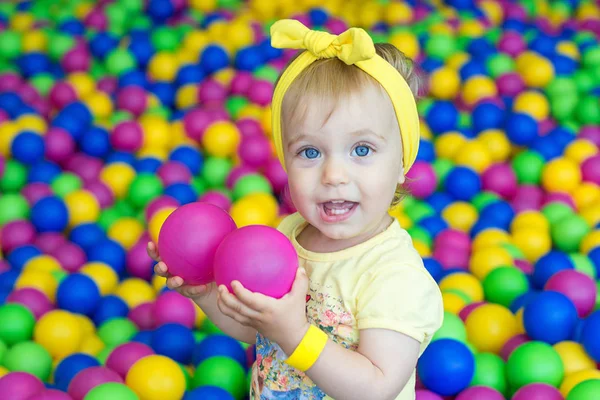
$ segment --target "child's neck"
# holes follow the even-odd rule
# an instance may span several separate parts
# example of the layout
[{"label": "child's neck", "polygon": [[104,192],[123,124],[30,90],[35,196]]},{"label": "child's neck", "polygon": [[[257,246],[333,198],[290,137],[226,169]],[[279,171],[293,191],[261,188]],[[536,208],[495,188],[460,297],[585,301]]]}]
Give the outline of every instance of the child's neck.
[{"label": "child's neck", "polygon": [[324,235],[316,228],[309,223],[296,238],[298,242],[304,249],[317,253],[330,253],[340,251],[360,244],[372,238],[387,229],[393,221],[392,217],[387,214],[376,227],[357,236],[345,239],[333,239]]}]

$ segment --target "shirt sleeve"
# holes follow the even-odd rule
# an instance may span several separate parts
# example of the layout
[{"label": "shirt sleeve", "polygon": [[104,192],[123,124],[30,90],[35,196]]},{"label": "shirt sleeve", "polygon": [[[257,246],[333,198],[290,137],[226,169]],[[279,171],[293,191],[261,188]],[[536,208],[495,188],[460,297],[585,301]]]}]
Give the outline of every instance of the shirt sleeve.
[{"label": "shirt sleeve", "polygon": [[379,267],[372,273],[366,276],[359,290],[357,298],[357,326],[359,330],[372,328],[389,329],[402,333],[413,338],[421,343],[429,340],[441,325],[443,320],[443,304],[440,290],[436,283],[423,267],[409,265]]}]

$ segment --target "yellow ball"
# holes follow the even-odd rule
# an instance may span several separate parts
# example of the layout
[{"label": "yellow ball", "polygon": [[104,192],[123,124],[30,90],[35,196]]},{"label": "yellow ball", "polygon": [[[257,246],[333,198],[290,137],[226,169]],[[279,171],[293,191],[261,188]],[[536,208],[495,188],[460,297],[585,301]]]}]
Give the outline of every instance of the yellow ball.
[{"label": "yellow ball", "polygon": [[523,54],[519,55],[516,61],[516,69],[522,77],[527,86],[534,88],[542,88],[549,84],[554,77],[554,68],[551,62],[547,59],[536,53],[530,52],[524,52]]},{"label": "yellow ball", "polygon": [[166,148],[146,147],[142,147],[136,154],[139,159],[146,158],[153,158],[157,159],[161,161],[165,161],[168,157],[169,153]]},{"label": "yellow ball", "polygon": [[48,255],[40,255],[32,258],[23,265],[23,271],[35,271],[46,272],[61,271],[62,267],[60,263],[53,257]]},{"label": "yellow ball", "polygon": [[95,325],[94,324],[90,318],[84,315],[80,314],[73,314],[71,315],[75,316],[80,324],[81,328],[82,335],[85,336],[90,334],[94,334],[96,331]]},{"label": "yellow ball", "polygon": [[414,244],[413,242],[414,247],[422,258],[426,257],[430,257],[432,253],[430,248],[427,244],[422,242],[418,240],[414,240]]},{"label": "yellow ball", "polygon": [[473,38],[480,37],[485,34],[485,28],[479,21],[475,20],[464,20],[460,25],[458,30],[458,34],[464,37]]},{"label": "yellow ball", "polygon": [[513,234],[513,242],[522,252],[527,260],[533,263],[552,249],[552,240],[548,231],[541,230],[533,228],[524,228],[515,231]]},{"label": "yellow ball", "polygon": [[156,293],[160,293],[162,289],[166,286],[166,278],[157,275],[153,275],[151,283],[152,283],[152,286]]},{"label": "yellow ball", "polygon": [[553,346],[556,351],[559,355],[563,363],[565,374],[567,376],[580,371],[588,369],[595,369],[595,362],[586,352],[582,345],[576,342],[570,341],[564,341],[558,343]]},{"label": "yellow ball", "polygon": [[148,225],[148,230],[150,234],[151,238],[154,243],[158,243],[158,237],[162,226],[164,222],[167,218],[177,207],[164,207],[155,213],[151,218]]},{"label": "yellow ball", "polygon": [[104,342],[95,334],[86,335],[82,340],[79,350],[80,353],[88,354],[93,356],[97,356],[105,347]]},{"label": "yellow ball", "polygon": [[446,66],[455,70],[459,70],[464,64],[468,62],[471,58],[469,54],[461,51],[458,51],[450,56],[447,60],[446,62]]},{"label": "yellow ball", "polygon": [[548,232],[550,228],[550,224],[546,218],[541,212],[532,210],[526,210],[516,215],[511,223],[511,232],[515,233],[514,232],[525,229],[534,229],[539,231]]},{"label": "yellow ball", "polygon": [[173,54],[165,52],[157,52],[152,58],[148,66],[148,73],[151,78],[156,81],[165,81],[169,82],[174,80],[177,74],[179,66],[177,59]]},{"label": "yellow ball", "polygon": [[572,193],[572,197],[578,210],[582,210],[595,204],[600,204],[600,187],[594,183],[588,182],[582,182],[582,184],[575,189]]},{"label": "yellow ball", "polygon": [[203,12],[209,12],[215,10],[217,6],[217,0],[190,0],[189,5],[192,9]]},{"label": "yellow ball", "polygon": [[514,111],[527,114],[529,115],[538,121],[542,121],[548,118],[550,110],[550,106],[546,96],[541,93],[534,91],[525,91],[517,96],[514,101],[513,107]]},{"label": "yellow ball", "polygon": [[560,386],[559,389],[562,395],[566,398],[572,389],[580,383],[588,380],[595,379],[600,379],[600,370],[594,369],[585,369],[568,375],[565,377]]},{"label": "yellow ball", "polygon": [[435,149],[436,153],[439,158],[444,158],[449,160],[453,160],[458,151],[467,143],[467,139],[461,134],[457,132],[448,132],[438,137],[434,144]]},{"label": "yellow ball", "polygon": [[238,119],[249,118],[259,120],[263,113],[263,110],[261,106],[254,104],[250,103],[241,108],[239,112],[238,113]]},{"label": "yellow ball", "polygon": [[93,115],[98,119],[103,119],[107,118],[111,116],[113,111],[113,107],[112,102],[109,96],[105,93],[98,91],[86,97],[85,101]]},{"label": "yellow ball", "polygon": [[492,79],[486,76],[476,75],[466,80],[461,91],[464,100],[467,105],[473,105],[484,99],[497,96],[498,91],[496,85]]},{"label": "yellow ball", "polygon": [[2,366],[0,366],[0,378],[8,374],[10,371],[6,368]]},{"label": "yellow ball", "polygon": [[579,60],[580,56],[579,50],[577,45],[573,42],[569,41],[561,41],[557,44],[556,49],[557,53],[571,58],[575,60]]},{"label": "yellow ball", "polygon": [[572,142],[566,147],[565,152],[565,157],[569,159],[578,164],[580,164],[589,158],[597,154],[598,154],[599,150],[597,146],[589,140],[583,139],[577,139]]},{"label": "yellow ball", "polygon": [[524,313],[524,307],[520,307],[515,314],[517,322],[517,334],[525,334],[526,332],[525,328],[524,327],[523,317]]},{"label": "yellow ball", "polygon": [[30,13],[18,12],[12,16],[9,20],[11,28],[17,31],[21,32],[25,32],[33,27],[35,20],[34,16]]},{"label": "yellow ball", "polygon": [[69,74],[66,79],[71,85],[77,94],[81,98],[85,98],[92,94],[95,90],[96,84],[93,78],[89,74],[82,72],[74,72],[76,73]]},{"label": "yellow ball", "polygon": [[209,42],[207,36],[204,32],[197,30],[193,30],[188,33],[185,37],[183,41],[183,47],[188,53],[196,55],[197,58],[203,49],[207,46]]},{"label": "yellow ball", "polygon": [[559,191],[571,193],[580,185],[582,177],[581,176],[581,171],[578,165],[570,159],[564,158],[557,158],[548,162],[543,169],[541,178],[544,189],[550,192]]},{"label": "yellow ball", "polygon": [[264,225],[271,226],[273,220],[277,217],[278,209],[278,205],[276,200],[272,195],[263,193],[257,193],[248,195],[240,199],[233,204],[230,211],[230,214],[239,228],[249,225]]},{"label": "yellow ball", "polygon": [[496,26],[503,22],[504,13],[503,8],[494,0],[484,0],[479,3],[479,7],[486,16],[488,20],[492,22],[492,24]]},{"label": "yellow ball", "polygon": [[175,54],[176,59],[179,66],[182,67],[186,65],[196,64],[198,58],[198,54],[192,52],[187,49],[182,47]]},{"label": "yellow ball", "polygon": [[413,17],[413,13],[412,9],[408,4],[399,2],[390,2],[387,6],[384,13],[384,18],[386,22],[390,25],[403,24],[407,24],[411,22]]},{"label": "yellow ball", "polygon": [[402,31],[394,34],[389,37],[389,42],[401,51],[408,57],[413,59],[417,58],[420,52],[420,45],[418,40],[416,36],[412,33],[408,31]]},{"label": "yellow ball", "polygon": [[236,71],[232,68],[228,67],[223,69],[222,69],[214,73],[213,78],[218,82],[225,86],[229,85],[233,79],[236,73]]},{"label": "yellow ball", "polygon": [[0,152],[3,157],[8,157],[11,152],[11,147],[13,139],[20,133],[21,129],[16,122],[7,121],[0,125]]},{"label": "yellow ball", "polygon": [[442,292],[442,297],[444,310],[453,314],[457,315],[467,304],[467,302],[464,298],[457,294],[452,292]]},{"label": "yellow ball", "polygon": [[81,273],[91,278],[97,285],[102,296],[105,296],[113,293],[118,285],[119,278],[115,270],[109,266],[101,262],[91,262],[84,265],[80,270]]},{"label": "yellow ball", "polygon": [[130,186],[136,175],[135,169],[125,162],[117,162],[106,165],[100,173],[100,180],[107,185],[118,199],[124,198],[127,194]]},{"label": "yellow ball", "polygon": [[465,232],[469,232],[477,220],[478,216],[477,209],[472,204],[464,202],[454,202],[443,209],[442,214],[442,218],[453,228]]},{"label": "yellow ball", "polygon": [[72,314],[63,310],[52,310],[42,316],[39,320],[34,328],[34,332],[33,336],[34,340],[45,348],[55,358],[62,358],[78,351],[81,345],[83,339],[81,325],[78,319]]},{"label": "yellow ball", "polygon": [[131,309],[143,303],[154,301],[156,295],[155,291],[149,283],[139,278],[128,278],[120,283],[114,293],[118,297],[125,301],[129,307]]},{"label": "yellow ball", "polygon": [[211,155],[219,157],[223,157],[232,156],[236,151],[241,140],[240,132],[234,124],[228,121],[219,121],[210,125],[206,130],[202,139],[202,144],[206,152]]},{"label": "yellow ball", "polygon": [[470,274],[460,272],[462,273],[453,273],[442,279],[439,286],[442,291],[452,289],[462,292],[470,298],[474,302],[479,302],[484,300],[484,294],[482,284],[477,278]]},{"label": "yellow ball", "polygon": [[465,322],[468,340],[473,345],[481,352],[499,353],[506,341],[514,336],[518,333],[518,326],[516,318],[509,309],[497,304],[485,304],[478,307],[470,313]]},{"label": "yellow ball", "polygon": [[15,289],[27,287],[36,289],[45,294],[52,303],[54,303],[56,298],[56,293],[58,286],[58,282],[50,272],[30,270],[28,271],[24,271],[20,274],[15,283]]},{"label": "yellow ball", "polygon": [[600,247],[600,229],[598,229],[588,233],[584,238],[580,244],[580,251],[585,254],[587,254],[596,247]]},{"label": "yellow ball", "polygon": [[488,151],[487,147],[482,143],[476,140],[466,142],[456,153],[454,159],[457,164],[468,167],[479,173],[481,173],[487,169],[493,162],[492,158]]},{"label": "yellow ball", "polygon": [[232,23],[230,23],[227,29],[227,43],[235,49],[238,49],[249,46],[253,43],[254,35],[253,30],[249,24],[243,21],[238,20]]},{"label": "yellow ball", "polygon": [[458,73],[455,69],[447,67],[441,67],[433,72],[430,76],[429,86],[431,95],[439,99],[451,99],[455,98],[460,88],[460,77]]},{"label": "yellow ball", "polygon": [[176,362],[169,358],[161,355],[151,355],[142,358],[133,364],[127,374],[125,382],[142,400],[178,400],[182,398],[186,388],[186,379],[184,374],[180,367]]},{"label": "yellow ball", "polygon": [[197,104],[198,100],[197,101],[198,93],[198,89],[197,85],[193,84],[187,84],[189,85],[184,85],[177,91],[176,96],[176,106],[180,109],[186,109],[191,107]]},{"label": "yellow ball", "polygon": [[48,128],[46,121],[42,118],[36,115],[29,114],[25,114],[20,117],[16,120],[17,126],[22,130],[26,130],[35,132],[39,134],[44,135]]},{"label": "yellow ball", "polygon": [[500,247],[504,244],[511,243],[511,238],[509,234],[503,230],[495,228],[490,228],[484,230],[479,233],[475,237],[473,241],[472,246],[473,251],[479,250],[492,247]]},{"label": "yellow ball", "polygon": [[144,134],[144,147],[157,148],[167,148],[170,143],[170,124],[159,116],[147,115],[142,117],[141,117],[139,121],[142,127]]},{"label": "yellow ball", "polygon": [[84,223],[97,221],[100,213],[100,206],[97,199],[87,190],[76,190],[66,195],[64,200],[69,212],[69,226],[75,226]]},{"label": "yellow ball", "polygon": [[27,53],[38,52],[45,52],[47,48],[47,44],[48,40],[44,32],[38,30],[35,30],[24,33],[23,38],[23,51]]},{"label": "yellow ball", "polygon": [[383,14],[383,8],[378,4],[374,2],[366,2],[358,9],[360,10],[358,16],[362,26],[372,26],[381,21]]},{"label": "yellow ball", "polygon": [[106,235],[123,246],[127,250],[134,246],[143,234],[145,229],[143,225],[136,219],[132,217],[126,217],[118,220],[111,225]]},{"label": "yellow ball", "polygon": [[194,302],[192,302],[194,305],[196,311],[196,315],[195,326],[197,329],[201,329],[203,324],[207,317],[203,310]]},{"label": "yellow ball", "polygon": [[600,222],[600,206],[598,205],[592,205],[585,208],[579,212],[579,215],[587,222],[589,226],[595,226],[599,224]]},{"label": "yellow ball", "polygon": [[482,280],[493,270],[499,267],[513,265],[513,261],[512,257],[508,251],[502,247],[488,247],[475,251],[472,255],[470,261],[470,270],[478,279]]}]

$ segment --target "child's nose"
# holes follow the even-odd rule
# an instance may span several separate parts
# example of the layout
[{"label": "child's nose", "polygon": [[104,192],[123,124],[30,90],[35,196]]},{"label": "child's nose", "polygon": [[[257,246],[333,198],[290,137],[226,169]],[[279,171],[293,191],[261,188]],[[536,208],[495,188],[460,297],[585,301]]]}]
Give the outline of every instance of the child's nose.
[{"label": "child's nose", "polygon": [[324,185],[336,186],[348,183],[349,179],[348,174],[346,167],[343,162],[331,158],[323,164],[322,181]]}]

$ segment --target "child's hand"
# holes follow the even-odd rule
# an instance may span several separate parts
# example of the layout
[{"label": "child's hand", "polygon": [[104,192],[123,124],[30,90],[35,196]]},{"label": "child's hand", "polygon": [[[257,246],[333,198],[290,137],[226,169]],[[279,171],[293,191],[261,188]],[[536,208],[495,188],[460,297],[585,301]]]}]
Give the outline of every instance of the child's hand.
[{"label": "child's hand", "polygon": [[165,263],[161,261],[157,247],[153,242],[149,242],[147,248],[148,255],[157,263],[154,268],[156,274],[167,279],[166,283],[168,288],[172,289],[183,295],[192,299],[197,300],[209,296],[216,286],[212,283],[205,285],[186,285],[181,277],[177,276],[172,276],[168,271],[168,269]]},{"label": "child's hand", "polygon": [[219,285],[217,303],[222,313],[232,318],[243,325],[252,327],[269,339],[279,344],[282,349],[286,354],[290,354],[297,346],[308,329],[309,325],[306,316],[306,297],[309,282],[304,269],[299,268],[291,291],[280,299],[276,299],[259,293],[254,293],[245,288],[239,281],[233,281],[231,285],[234,293],[230,293],[224,285]]}]

